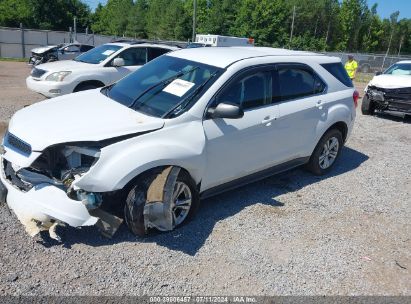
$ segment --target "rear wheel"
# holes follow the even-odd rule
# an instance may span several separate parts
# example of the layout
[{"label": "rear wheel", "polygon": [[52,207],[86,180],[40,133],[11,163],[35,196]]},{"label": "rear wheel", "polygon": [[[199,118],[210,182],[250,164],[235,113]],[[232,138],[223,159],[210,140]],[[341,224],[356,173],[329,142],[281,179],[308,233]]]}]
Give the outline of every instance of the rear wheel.
[{"label": "rear wheel", "polygon": [[374,102],[369,99],[367,95],[368,94],[365,94],[362,100],[361,109],[363,115],[373,115],[375,112],[375,106]]},{"label": "rear wheel", "polygon": [[342,134],[339,130],[335,129],[331,129],[325,133],[315,148],[313,152],[307,165],[307,169],[316,175],[323,175],[329,172],[334,165],[336,161],[340,154],[343,144]]},{"label": "rear wheel", "polygon": [[[174,185],[172,200],[172,209],[173,227],[176,228],[188,222],[194,215],[198,209],[200,201],[198,192],[195,183],[189,175],[189,174],[181,170]],[[155,178],[159,172],[153,172],[142,177],[131,190],[128,194],[124,211],[124,215],[126,223],[130,230],[136,235],[143,236],[146,234],[144,220],[144,209],[147,199],[147,192],[151,183]]]}]

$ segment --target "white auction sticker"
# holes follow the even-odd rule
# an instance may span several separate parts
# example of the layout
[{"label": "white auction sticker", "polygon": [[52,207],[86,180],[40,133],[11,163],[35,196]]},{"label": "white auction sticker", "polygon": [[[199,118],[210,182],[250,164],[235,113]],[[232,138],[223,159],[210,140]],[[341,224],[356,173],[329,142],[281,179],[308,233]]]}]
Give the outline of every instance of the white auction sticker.
[{"label": "white auction sticker", "polygon": [[112,50],[107,50],[105,51],[101,54],[109,56],[110,55],[114,53],[116,51]]},{"label": "white auction sticker", "polygon": [[180,79],[176,79],[173,81],[167,86],[163,89],[163,91],[177,96],[180,97],[181,97],[196,84]]}]

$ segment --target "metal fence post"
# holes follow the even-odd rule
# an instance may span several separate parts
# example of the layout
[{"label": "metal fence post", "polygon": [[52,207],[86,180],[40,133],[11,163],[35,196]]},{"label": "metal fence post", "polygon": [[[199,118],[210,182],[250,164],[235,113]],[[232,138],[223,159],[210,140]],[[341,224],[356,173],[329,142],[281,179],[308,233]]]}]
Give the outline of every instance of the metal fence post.
[{"label": "metal fence post", "polygon": [[24,30],[23,25],[24,24],[20,23],[21,39],[22,53],[22,57],[25,58],[25,47],[24,34]]}]

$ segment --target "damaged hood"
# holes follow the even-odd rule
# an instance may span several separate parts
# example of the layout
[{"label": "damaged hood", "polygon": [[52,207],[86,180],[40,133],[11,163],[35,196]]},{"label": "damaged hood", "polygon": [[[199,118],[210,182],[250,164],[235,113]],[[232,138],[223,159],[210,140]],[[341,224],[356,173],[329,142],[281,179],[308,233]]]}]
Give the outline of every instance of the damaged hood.
[{"label": "damaged hood", "polygon": [[57,47],[59,46],[57,45],[49,45],[51,46],[46,46],[35,48],[31,50],[32,53],[41,54]]},{"label": "damaged hood", "polygon": [[9,126],[9,132],[25,142],[31,145],[32,151],[41,151],[49,146],[62,143],[89,141],[98,141],[136,133],[150,131],[162,128],[164,125],[164,119],[148,116],[120,104],[102,94],[99,89],[96,89],[67,95],[40,102],[25,108],[17,112],[10,121]]},{"label": "damaged hood", "polygon": [[370,81],[369,86],[375,86],[380,88],[389,89],[398,88],[411,87],[411,76],[409,75],[397,75],[381,74],[383,75],[374,76],[374,78]]}]

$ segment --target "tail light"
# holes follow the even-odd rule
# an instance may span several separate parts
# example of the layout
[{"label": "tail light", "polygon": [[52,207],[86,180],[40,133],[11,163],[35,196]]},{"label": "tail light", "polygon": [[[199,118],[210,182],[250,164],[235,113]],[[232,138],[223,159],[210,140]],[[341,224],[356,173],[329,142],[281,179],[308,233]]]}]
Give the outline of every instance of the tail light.
[{"label": "tail light", "polygon": [[356,89],[353,93],[353,100],[355,107],[356,109],[358,105],[359,93]]}]

